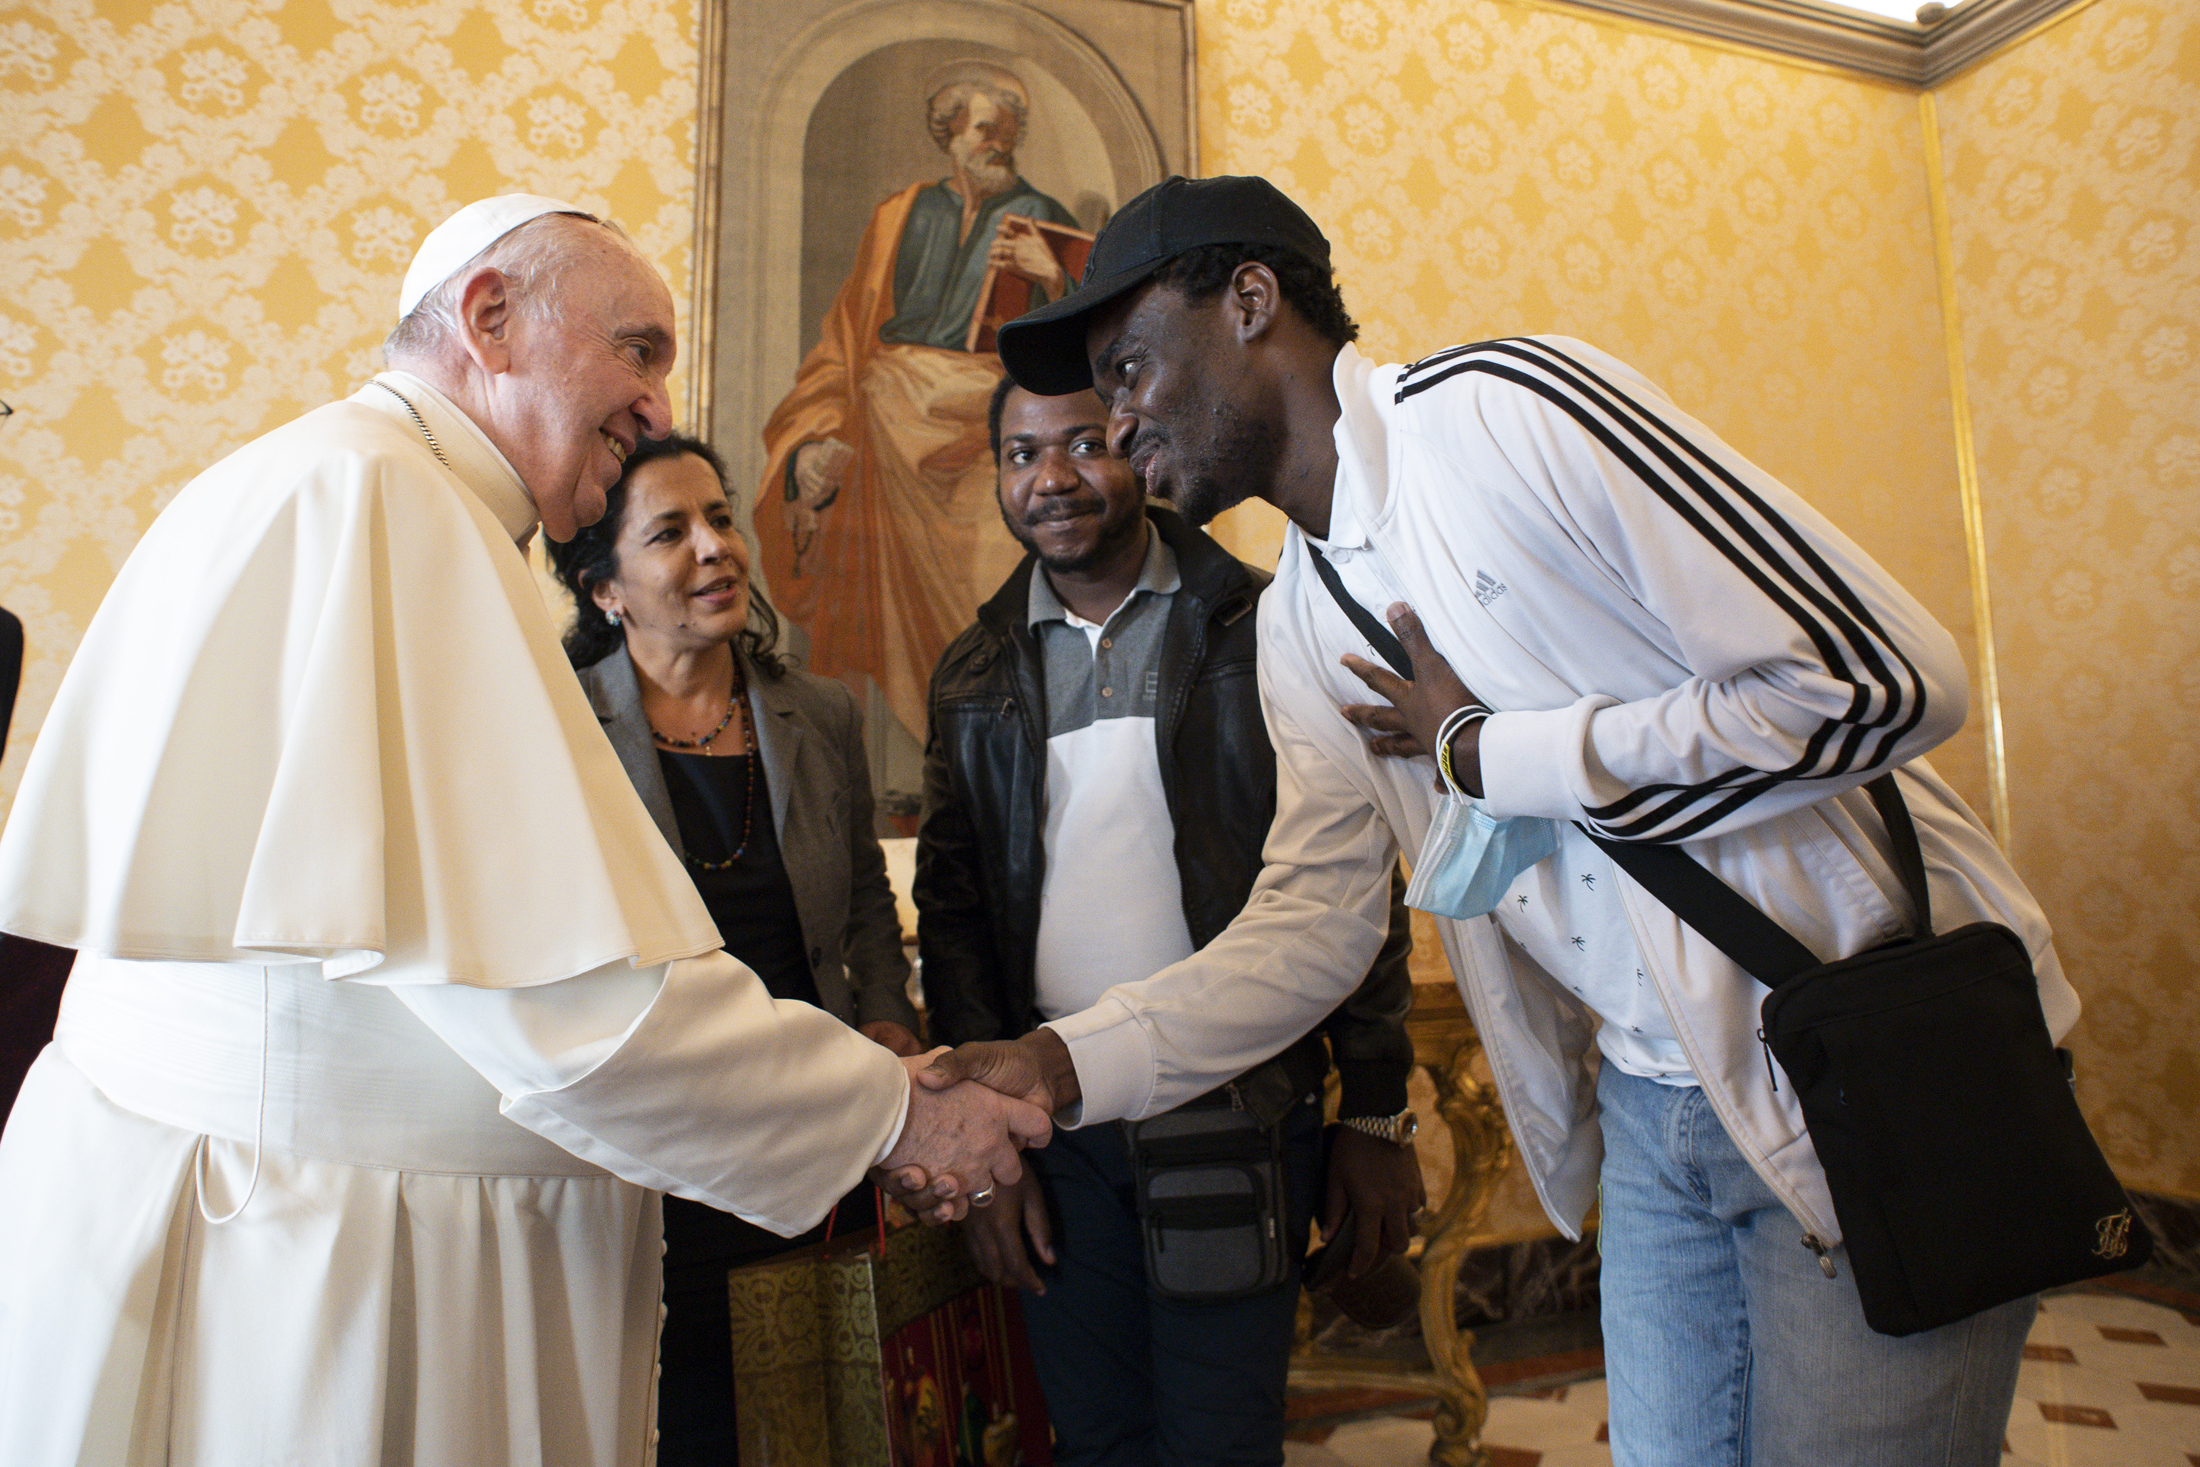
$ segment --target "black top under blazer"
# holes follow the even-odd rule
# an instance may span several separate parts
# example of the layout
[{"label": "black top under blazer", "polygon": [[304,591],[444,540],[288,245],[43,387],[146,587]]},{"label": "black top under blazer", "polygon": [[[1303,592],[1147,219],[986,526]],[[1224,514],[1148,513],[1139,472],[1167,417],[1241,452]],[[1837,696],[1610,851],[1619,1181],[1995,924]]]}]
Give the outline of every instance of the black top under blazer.
[{"label": "black top under blazer", "polygon": [[[850,692],[840,683],[793,669],[774,679],[743,656],[749,699],[772,816],[803,929],[803,944],[824,1008],[852,1026],[886,1019],[921,1033],[906,987],[909,970],[884,856],[873,828],[873,802],[860,713]],[[675,853],[685,854],[630,655],[623,646],[599,662],[579,670],[579,678],[634,788]]]}]

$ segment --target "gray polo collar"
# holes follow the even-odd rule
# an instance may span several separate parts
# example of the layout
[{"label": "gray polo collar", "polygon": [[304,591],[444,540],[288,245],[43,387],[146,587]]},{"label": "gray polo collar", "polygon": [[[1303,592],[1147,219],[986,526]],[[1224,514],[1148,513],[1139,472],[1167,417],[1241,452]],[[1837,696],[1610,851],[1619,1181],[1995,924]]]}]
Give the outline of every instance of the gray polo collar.
[{"label": "gray polo collar", "polygon": [[[1176,556],[1149,520],[1148,525],[1148,548],[1138,581],[1112,617],[1133,602],[1139,594],[1170,595],[1182,589]],[[1034,630],[1047,621],[1068,621],[1070,612],[1057,595],[1042,565],[1034,563],[1028,600],[1027,623]]]}]

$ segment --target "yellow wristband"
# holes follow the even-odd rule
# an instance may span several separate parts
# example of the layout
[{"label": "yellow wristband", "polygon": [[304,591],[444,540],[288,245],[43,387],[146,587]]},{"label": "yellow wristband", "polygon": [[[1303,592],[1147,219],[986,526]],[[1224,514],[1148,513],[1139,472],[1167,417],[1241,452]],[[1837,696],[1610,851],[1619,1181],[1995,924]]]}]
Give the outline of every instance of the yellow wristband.
[{"label": "yellow wristband", "polygon": [[1493,710],[1478,703],[1465,705],[1446,716],[1438,731],[1438,746],[1435,752],[1440,774],[1447,789],[1457,795],[1468,795],[1454,773],[1452,761],[1452,745],[1458,733],[1467,727],[1488,718]]}]

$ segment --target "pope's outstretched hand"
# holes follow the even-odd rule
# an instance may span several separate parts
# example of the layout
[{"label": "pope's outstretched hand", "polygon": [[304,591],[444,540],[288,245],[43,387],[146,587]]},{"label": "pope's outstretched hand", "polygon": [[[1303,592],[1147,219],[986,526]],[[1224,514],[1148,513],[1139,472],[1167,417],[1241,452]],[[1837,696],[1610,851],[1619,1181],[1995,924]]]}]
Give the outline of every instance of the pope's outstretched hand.
[{"label": "pope's outstretched hand", "polygon": [[995,1186],[1016,1183],[1023,1174],[1017,1152],[1024,1147],[1047,1144],[1052,1128],[1045,1110],[971,1081],[940,1088],[937,1076],[917,1079],[942,1051],[902,1059],[911,1079],[909,1111],[900,1137],[879,1168],[881,1185],[928,1221],[940,1222],[963,1217],[973,1197],[990,1199]]}]

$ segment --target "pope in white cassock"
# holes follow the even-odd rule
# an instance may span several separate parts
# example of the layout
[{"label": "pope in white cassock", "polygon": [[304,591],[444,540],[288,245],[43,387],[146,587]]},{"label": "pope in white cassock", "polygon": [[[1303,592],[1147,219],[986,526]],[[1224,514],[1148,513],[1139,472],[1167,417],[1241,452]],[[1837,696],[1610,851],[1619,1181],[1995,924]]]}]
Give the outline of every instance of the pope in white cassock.
[{"label": "pope in white cassock", "polygon": [[627,451],[670,427],[671,296],[625,239],[567,204],[519,195],[472,204],[429,235],[405,280],[387,370],[358,392],[250,443],[186,487],[150,528],[94,619],[40,735],[0,847],[0,929],[80,950],[54,1040],[32,1069],[0,1145],[0,1464],[624,1465],[648,1460],[659,1289],[659,1191],[678,1192],[789,1234],[809,1227],[871,1167],[918,1164],[970,1195],[1018,1175],[1015,1145],[1045,1139],[1045,1117],[989,1091],[915,1089],[906,1063],[810,1006],[776,1000],[731,957],[598,729],[518,548],[539,521],[558,539],[597,517]]}]

